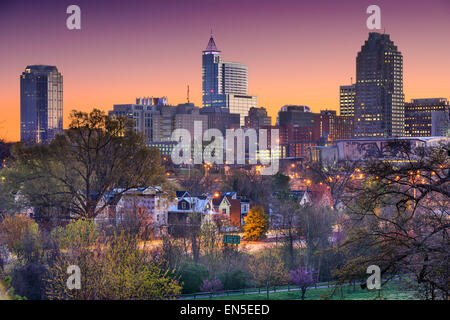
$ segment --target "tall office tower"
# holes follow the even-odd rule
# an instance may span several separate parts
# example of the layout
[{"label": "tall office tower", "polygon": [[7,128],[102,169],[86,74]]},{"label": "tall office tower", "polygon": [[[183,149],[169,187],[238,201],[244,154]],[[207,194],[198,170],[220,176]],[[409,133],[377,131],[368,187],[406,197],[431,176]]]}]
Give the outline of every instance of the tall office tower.
[{"label": "tall office tower", "polygon": [[27,144],[44,143],[48,143],[53,139],[56,134],[62,133],[63,127],[63,78],[55,66],[37,65],[31,65],[26,67],[25,71],[20,75],[20,112],[21,140]]},{"label": "tall office tower", "polygon": [[252,108],[254,107],[250,108],[248,116],[245,117],[245,127],[250,128],[258,129],[262,127],[266,127],[271,126],[271,117],[267,115],[267,111],[264,107],[256,108]]},{"label": "tall office tower", "polygon": [[233,62],[228,62],[222,61],[221,54],[216,45],[212,34],[206,48],[203,52],[202,59],[202,103],[203,107],[212,107],[225,108],[229,109],[230,113],[240,113],[240,125],[243,126],[249,109],[257,106],[257,97],[248,95],[248,68],[244,64]]},{"label": "tall office tower", "polygon": [[[411,102],[405,103],[405,136],[412,137],[423,137],[435,135],[438,136],[446,136],[445,123],[446,113],[448,118],[448,116],[450,109],[450,102],[445,98],[429,98],[427,99],[412,99]],[[434,122],[435,126],[434,135],[432,131],[433,125],[433,113],[435,118]],[[440,130],[436,130],[436,126],[440,126]],[[443,115],[439,115],[441,111]]]},{"label": "tall office tower", "polygon": [[355,83],[350,85],[346,85],[340,86],[340,115],[343,116],[354,116],[355,94],[356,96],[356,87]]},{"label": "tall office tower", "polygon": [[401,53],[390,39],[389,35],[372,32],[358,54],[356,60],[356,85],[355,108],[355,133],[356,137],[379,137],[404,136],[404,104],[403,81],[403,58]]}]

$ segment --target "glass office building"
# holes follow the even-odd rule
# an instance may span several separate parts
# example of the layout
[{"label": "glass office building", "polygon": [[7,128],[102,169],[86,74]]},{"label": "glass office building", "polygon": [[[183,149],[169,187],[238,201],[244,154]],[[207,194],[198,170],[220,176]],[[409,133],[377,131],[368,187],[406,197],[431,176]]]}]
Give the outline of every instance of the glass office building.
[{"label": "glass office building", "polygon": [[403,58],[401,53],[391,40],[389,35],[371,32],[368,39],[362,47],[356,58],[356,77],[355,116],[355,133],[356,137],[380,137],[403,136],[405,123],[404,114],[403,69]]},{"label": "glass office building", "polygon": [[48,143],[53,139],[56,134],[62,133],[63,127],[63,78],[61,74],[55,66],[37,65],[32,65],[27,67],[20,77],[20,93],[21,97],[20,104],[20,134],[21,140],[27,144],[44,143]]},{"label": "glass office building", "polygon": [[243,64],[235,62],[228,62],[222,61],[221,54],[216,45],[212,34],[206,48],[203,52],[202,59],[202,103],[203,107],[209,107],[228,108],[231,113],[239,113],[241,117],[241,124],[243,127],[245,118],[248,114],[249,108],[257,106],[257,97],[248,95],[248,68]]}]

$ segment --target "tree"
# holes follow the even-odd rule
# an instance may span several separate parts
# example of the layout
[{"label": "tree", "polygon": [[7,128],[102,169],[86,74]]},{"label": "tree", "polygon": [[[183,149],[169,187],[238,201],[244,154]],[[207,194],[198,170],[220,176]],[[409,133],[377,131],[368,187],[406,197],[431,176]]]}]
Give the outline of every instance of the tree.
[{"label": "tree", "polygon": [[212,293],[217,292],[223,290],[223,286],[221,280],[217,279],[210,280],[206,279],[204,279],[201,286],[200,287],[200,291],[205,292],[210,292]]},{"label": "tree", "polygon": [[289,185],[290,181],[290,177],[279,172],[278,172],[273,176],[272,181],[272,189],[275,190],[279,190],[288,191],[290,186]]},{"label": "tree", "polygon": [[273,180],[271,176],[261,175],[254,172],[242,169],[231,169],[229,175],[226,176],[222,189],[224,191],[232,190],[237,192],[238,194],[247,198],[257,205],[268,207],[267,206],[272,196],[272,189],[271,185]]},{"label": "tree", "polygon": [[10,150],[13,144],[14,143],[10,143],[3,141],[5,140],[0,139],[0,170],[4,166],[7,159],[10,155]]},{"label": "tree", "polygon": [[[362,255],[349,261],[343,270],[361,270],[372,264],[380,266],[383,280],[387,282],[397,274],[406,273],[414,275],[420,293],[427,299],[449,299],[450,258],[449,215],[450,201],[449,183],[450,179],[450,143],[432,147],[413,147],[408,143],[394,141],[383,149],[383,159],[401,159],[401,161],[391,161],[372,159],[361,169],[367,177],[348,194],[346,201],[349,218],[347,229],[358,231],[349,234],[343,245],[352,248],[359,247]],[[349,272],[348,277],[353,276]]]},{"label": "tree", "polygon": [[179,271],[180,279],[182,283],[183,289],[183,293],[194,293],[199,291],[204,279],[208,277],[208,273],[206,269],[202,264],[193,263],[185,262],[181,267]]},{"label": "tree", "polygon": [[[160,154],[156,148],[150,148],[146,146],[143,136],[129,129],[127,119],[109,117],[102,111],[95,109],[89,113],[74,111],[70,115],[71,123],[63,135],[59,135],[48,145],[38,145],[27,147],[21,144],[13,149],[13,156],[15,160],[7,172],[6,181],[10,181],[16,188],[16,193],[20,191],[32,206],[43,208],[66,208],[72,216],[88,218],[94,218],[117,198],[130,189],[155,185],[165,185],[165,176],[160,163]],[[109,197],[114,189],[114,197]]]},{"label": "tree", "polygon": [[13,215],[6,215],[0,225],[0,243],[4,244],[8,247],[9,251],[17,255],[19,260],[24,263],[39,261],[43,252],[41,234],[38,226],[35,221],[24,214],[17,214]]},{"label": "tree", "polygon": [[287,191],[283,191],[278,193],[273,202],[273,210],[274,212],[272,220],[272,228],[277,227],[280,231],[287,249],[288,255],[288,266],[293,268],[296,263],[295,258],[295,242],[298,236],[298,230],[297,226],[299,219],[300,206],[298,202],[298,198],[293,196]]},{"label": "tree", "polygon": [[265,237],[267,231],[269,227],[269,220],[268,215],[264,213],[263,207],[259,206],[255,206],[250,209],[247,215],[244,219],[245,223],[244,228],[245,233],[243,237],[247,240],[259,240]]},{"label": "tree", "polygon": [[235,290],[243,288],[246,286],[249,275],[248,273],[240,269],[235,269],[235,270],[228,272],[226,271],[219,274],[219,278],[223,284],[224,288],[227,290]]},{"label": "tree", "polygon": [[309,178],[315,186],[325,186],[329,191],[333,200],[333,208],[338,208],[342,203],[343,197],[344,197],[349,186],[353,184],[355,179],[361,175],[359,166],[362,165],[358,162],[341,161],[331,166],[324,166],[319,163],[312,163],[305,167],[305,176]]},{"label": "tree", "polygon": [[309,287],[315,284],[316,282],[313,275],[313,270],[302,266],[299,266],[298,268],[294,270],[290,270],[290,277],[291,281],[301,289],[301,299],[304,300],[306,291]]},{"label": "tree", "polygon": [[[136,238],[129,235],[119,234],[109,238],[106,247],[97,241],[93,247],[82,247],[77,250],[72,250],[65,253],[49,268],[47,279],[46,294],[49,299],[69,299],[96,300],[100,299],[111,300],[124,300],[137,299],[150,300],[169,299],[179,294],[181,289],[173,273],[167,269],[157,260],[153,259],[147,249],[142,250],[139,246]],[[80,266],[81,274],[81,290],[69,290],[66,285],[67,277],[67,268],[70,264]]]},{"label": "tree", "polygon": [[217,225],[212,221],[208,220],[202,223],[201,230],[201,246],[203,250],[205,263],[208,269],[210,276],[216,275],[216,271],[222,262],[220,261],[220,257],[222,240],[219,233],[219,229]]},{"label": "tree", "polygon": [[306,258],[305,265],[314,266],[317,276],[319,277],[322,271],[323,255],[324,257],[325,250],[331,247],[330,239],[332,235],[333,227],[338,218],[339,212],[335,210],[332,210],[328,207],[315,207],[309,205],[300,207],[299,212],[299,217],[297,227],[297,233],[304,237],[306,245]]},{"label": "tree", "polygon": [[286,280],[287,274],[284,263],[279,253],[275,247],[268,247],[257,253],[251,261],[249,266],[252,275],[255,281],[266,288],[267,300],[269,300],[269,291],[270,287],[274,285],[278,285]]},{"label": "tree", "polygon": [[72,221],[64,227],[59,227],[54,229],[51,234],[58,242],[60,248],[65,249],[76,248],[89,247],[95,244],[99,237],[99,232],[98,232],[96,223],[91,219],[81,220],[82,219]]}]

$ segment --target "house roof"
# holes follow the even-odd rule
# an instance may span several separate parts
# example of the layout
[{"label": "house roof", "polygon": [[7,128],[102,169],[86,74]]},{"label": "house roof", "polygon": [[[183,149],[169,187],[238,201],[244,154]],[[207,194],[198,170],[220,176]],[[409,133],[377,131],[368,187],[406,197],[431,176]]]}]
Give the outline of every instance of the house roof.
[{"label": "house roof", "polygon": [[213,213],[213,210],[207,208],[207,205],[211,202],[207,199],[201,199],[197,197],[195,197],[185,196],[182,200],[187,202],[190,203],[193,208],[187,209],[178,209],[178,205],[179,201],[176,201],[171,204],[168,209],[169,212],[196,212],[209,213]]},{"label": "house roof", "polygon": [[176,191],[176,196],[177,198],[181,198],[185,196],[187,193],[187,191]]}]

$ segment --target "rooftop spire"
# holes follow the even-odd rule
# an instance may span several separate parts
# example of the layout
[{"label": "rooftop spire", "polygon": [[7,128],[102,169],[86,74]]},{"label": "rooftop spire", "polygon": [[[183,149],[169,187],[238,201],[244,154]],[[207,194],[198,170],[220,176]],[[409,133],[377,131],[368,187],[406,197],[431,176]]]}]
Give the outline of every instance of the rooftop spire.
[{"label": "rooftop spire", "polygon": [[204,52],[215,52],[219,53],[220,51],[218,50],[214,40],[213,35],[212,29],[211,28],[211,32],[209,41]]}]

